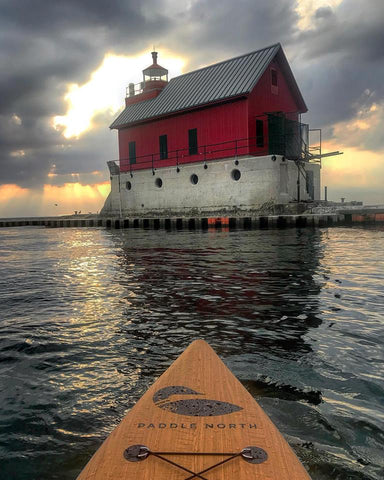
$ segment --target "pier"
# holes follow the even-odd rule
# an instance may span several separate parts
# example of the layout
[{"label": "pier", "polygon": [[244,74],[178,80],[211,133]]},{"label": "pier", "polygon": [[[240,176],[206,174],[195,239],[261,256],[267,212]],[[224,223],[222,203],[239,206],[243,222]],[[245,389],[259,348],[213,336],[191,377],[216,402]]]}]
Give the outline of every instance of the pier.
[{"label": "pier", "polygon": [[324,227],[357,224],[367,224],[379,222],[384,222],[384,208],[362,208],[341,210],[336,213],[317,214],[277,215],[220,216],[216,217],[208,216],[179,217],[159,218],[101,216],[96,214],[59,216],[6,218],[0,218],[0,228],[26,226],[42,226],[50,228],[96,228],[119,229],[140,228],[144,229],[189,230],[214,228],[229,229],[259,229],[317,227]]}]

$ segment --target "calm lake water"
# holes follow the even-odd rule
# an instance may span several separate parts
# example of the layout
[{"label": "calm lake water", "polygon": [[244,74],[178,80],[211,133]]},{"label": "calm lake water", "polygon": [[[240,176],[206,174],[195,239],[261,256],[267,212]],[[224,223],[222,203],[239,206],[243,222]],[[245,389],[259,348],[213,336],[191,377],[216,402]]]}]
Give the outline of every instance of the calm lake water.
[{"label": "calm lake water", "polygon": [[292,445],[314,480],[384,480],[384,230],[382,226],[370,228],[293,229],[264,231],[241,231],[175,232],[131,230],[17,228],[0,230],[0,479],[25,480],[74,479],[96,449],[134,403],[194,338],[203,338],[211,345],[257,400]]}]

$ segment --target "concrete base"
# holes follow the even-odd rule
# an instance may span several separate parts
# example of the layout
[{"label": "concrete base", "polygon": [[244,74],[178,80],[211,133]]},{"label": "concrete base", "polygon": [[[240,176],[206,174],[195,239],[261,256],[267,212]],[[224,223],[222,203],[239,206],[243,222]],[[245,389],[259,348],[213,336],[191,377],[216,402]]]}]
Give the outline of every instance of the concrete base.
[{"label": "concrete base", "polygon": [[[111,175],[111,192],[101,212],[102,215],[149,217],[200,216],[219,216],[242,215],[253,212],[267,213],[276,205],[284,205],[296,200],[300,189],[300,201],[311,200],[307,191],[307,183],[294,161],[290,161],[279,155],[270,155],[262,157],[235,157],[205,162],[190,163],[171,167],[123,172]],[[320,199],[320,165],[307,163],[304,169],[313,172],[314,184],[314,201]]]}]

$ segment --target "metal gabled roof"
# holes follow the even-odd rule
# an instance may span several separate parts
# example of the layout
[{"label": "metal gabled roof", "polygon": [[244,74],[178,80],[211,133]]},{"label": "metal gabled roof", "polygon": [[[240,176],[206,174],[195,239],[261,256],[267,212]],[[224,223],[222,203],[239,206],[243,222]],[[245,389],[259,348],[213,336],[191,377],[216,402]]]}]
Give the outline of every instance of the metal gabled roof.
[{"label": "metal gabled roof", "polygon": [[127,106],[110,126],[111,129],[117,128],[195,107],[247,94],[252,90],[263,74],[269,64],[281,49],[281,45],[278,43],[269,47],[221,62],[171,79],[167,85],[158,96],[152,99]]}]

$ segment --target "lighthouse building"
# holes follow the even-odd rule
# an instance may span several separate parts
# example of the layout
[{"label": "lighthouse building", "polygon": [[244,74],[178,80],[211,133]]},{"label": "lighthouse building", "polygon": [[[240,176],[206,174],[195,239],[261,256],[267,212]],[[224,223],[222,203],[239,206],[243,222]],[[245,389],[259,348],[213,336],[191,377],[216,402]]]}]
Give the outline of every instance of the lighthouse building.
[{"label": "lighthouse building", "polygon": [[152,52],[152,64],[143,71],[143,80],[139,85],[129,84],[124,109],[109,127],[118,130],[119,160],[108,162],[111,179],[111,192],[106,201],[102,213],[129,216],[207,214],[254,212],[263,209],[267,205],[285,205],[289,203],[320,199],[320,162],[311,153],[309,145],[309,127],[301,122],[301,114],[306,112],[307,108],[280,44],[272,46],[215,64],[168,80],[168,70],[157,63],[157,52]]}]

